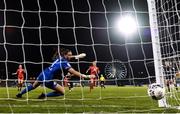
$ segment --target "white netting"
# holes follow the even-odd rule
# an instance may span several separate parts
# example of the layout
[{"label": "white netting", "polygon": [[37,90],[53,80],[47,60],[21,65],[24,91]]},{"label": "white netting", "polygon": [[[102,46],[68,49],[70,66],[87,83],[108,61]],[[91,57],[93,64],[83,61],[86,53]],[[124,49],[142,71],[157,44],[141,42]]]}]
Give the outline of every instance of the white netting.
[{"label": "white netting", "polygon": [[160,44],[162,58],[163,68],[164,72],[163,72],[168,93],[167,94],[168,104],[172,106],[179,106],[179,102],[178,87],[176,86],[179,86],[179,64],[180,66],[179,59],[179,43],[180,45],[179,38],[179,21],[180,17],[179,14],[179,10],[180,2],[176,0],[157,0],[159,1],[155,1],[156,7],[157,17],[159,34]]},{"label": "white netting", "polygon": [[[146,91],[146,85],[155,82],[154,60],[153,55],[150,26],[149,21],[149,15],[147,1],[143,0],[60,0],[30,0],[5,0],[0,2],[0,49],[1,53],[0,60],[0,71],[2,92],[0,96],[0,100],[13,99],[11,100],[18,101],[40,101],[36,98],[41,92],[48,93],[50,90],[44,87],[39,88],[28,93],[21,99],[16,99],[15,96],[18,92],[16,89],[17,77],[11,73],[15,72],[19,64],[22,64],[26,72],[25,79],[26,80],[25,87],[35,80],[41,71],[52,63],[55,50],[61,48],[61,47],[71,49],[74,54],[86,53],[86,58],[72,61],[70,62],[75,69],[83,73],[85,73],[92,61],[96,60],[101,72],[99,73],[105,75],[107,90],[100,89],[100,86],[91,91],[93,95],[89,94],[89,80],[82,80],[75,78],[69,81],[74,83],[74,89],[71,93],[65,86],[67,93],[62,97],[47,98],[46,101],[51,100],[59,102],[63,100],[63,104],[59,105],[59,107],[65,107],[65,112],[69,112],[68,108],[72,106],[65,100],[80,101],[80,104],[75,104],[83,109],[81,112],[92,112],[85,109],[89,106],[88,102],[92,101],[99,100],[99,104],[93,107],[112,107],[110,108],[124,107],[122,111],[119,108],[118,112],[128,112],[130,111],[124,109],[132,106],[132,110],[130,112],[139,111],[141,106],[135,98],[144,98],[148,103],[149,98]],[[174,0],[156,0],[158,26],[162,58],[164,65],[164,74],[172,76],[179,70],[179,46],[179,12],[178,1]],[[119,17],[121,18],[127,15],[134,18],[137,26],[137,29],[133,35],[125,35],[117,31],[116,22]],[[107,104],[102,105],[104,101],[110,99],[128,99],[128,102],[134,101],[131,105],[125,104]],[[153,112],[153,110],[159,110],[153,101],[142,111],[149,112]],[[55,76],[57,82],[62,85],[63,77],[60,73]],[[113,94],[111,92],[112,88],[116,89]],[[125,90],[117,86],[124,86]],[[137,86],[137,91],[132,87]],[[168,70],[168,68],[175,68],[172,70]],[[52,112],[48,109],[47,107],[47,112]],[[8,105],[12,111],[11,105]],[[55,105],[49,104],[50,107]],[[97,94],[93,94],[94,90]],[[178,99],[175,95],[174,97]]]}]

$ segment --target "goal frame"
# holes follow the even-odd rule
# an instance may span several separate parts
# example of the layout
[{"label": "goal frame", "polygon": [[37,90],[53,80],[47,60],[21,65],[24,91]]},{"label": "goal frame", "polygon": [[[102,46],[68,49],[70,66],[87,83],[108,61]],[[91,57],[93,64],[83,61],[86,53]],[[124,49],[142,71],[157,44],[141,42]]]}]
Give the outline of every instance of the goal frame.
[{"label": "goal frame", "polygon": [[[155,71],[156,83],[160,84],[161,85],[165,88],[165,81],[163,73],[162,60],[161,56],[160,43],[159,36],[158,25],[157,18],[156,9],[155,0],[147,0],[148,6],[149,15],[150,27],[151,31],[152,47],[153,51],[154,65]],[[158,106],[161,107],[167,107],[168,105],[167,106],[166,96],[160,100],[158,100]]]}]

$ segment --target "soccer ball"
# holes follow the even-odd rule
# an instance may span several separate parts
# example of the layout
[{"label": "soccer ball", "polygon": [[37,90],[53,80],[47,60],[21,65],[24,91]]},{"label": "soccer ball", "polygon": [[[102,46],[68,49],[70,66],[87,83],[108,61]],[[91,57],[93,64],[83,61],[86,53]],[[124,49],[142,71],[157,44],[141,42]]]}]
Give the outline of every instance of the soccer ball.
[{"label": "soccer ball", "polygon": [[151,98],[152,96],[152,99],[156,100],[160,100],[160,99],[164,98],[165,94],[165,90],[160,84],[154,83],[152,84],[150,84],[148,88],[148,94]]}]

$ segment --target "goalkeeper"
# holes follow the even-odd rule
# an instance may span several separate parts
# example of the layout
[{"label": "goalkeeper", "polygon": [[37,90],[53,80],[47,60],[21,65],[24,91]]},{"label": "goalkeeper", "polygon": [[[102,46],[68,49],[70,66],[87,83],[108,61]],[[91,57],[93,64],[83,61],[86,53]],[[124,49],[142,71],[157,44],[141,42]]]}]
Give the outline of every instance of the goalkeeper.
[{"label": "goalkeeper", "polygon": [[40,73],[36,80],[33,84],[26,87],[26,88],[16,95],[17,98],[21,98],[25,93],[30,91],[36,88],[41,84],[42,84],[46,87],[51,89],[55,91],[51,92],[50,92],[46,94],[43,93],[37,98],[42,99],[46,97],[51,97],[60,96],[64,95],[65,91],[64,88],[52,80],[56,71],[64,69],[65,70],[66,70],[75,76],[77,76],[81,78],[85,78],[89,77],[77,71],[72,68],[68,61],[72,59],[72,58],[76,58],[77,59],[85,57],[87,55],[83,54],[73,56],[71,50],[67,49],[61,49],[60,52],[60,57],[59,57],[53,62],[51,66],[50,66]]}]

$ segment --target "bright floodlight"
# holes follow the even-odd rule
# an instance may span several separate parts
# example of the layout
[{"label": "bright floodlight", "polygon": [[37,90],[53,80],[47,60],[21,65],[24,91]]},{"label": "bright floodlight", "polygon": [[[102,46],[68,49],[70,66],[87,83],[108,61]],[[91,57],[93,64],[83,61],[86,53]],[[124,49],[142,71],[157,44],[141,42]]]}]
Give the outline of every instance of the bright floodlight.
[{"label": "bright floodlight", "polygon": [[117,20],[116,24],[116,28],[117,28],[119,32],[121,32],[126,35],[130,35],[135,32],[137,28],[136,23],[136,22],[132,17],[127,15],[128,16],[122,16]]}]

